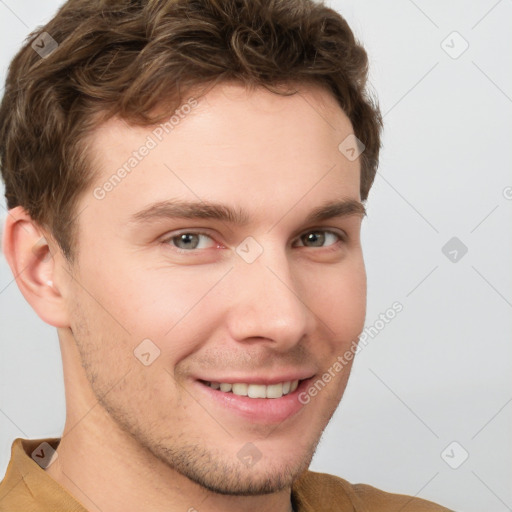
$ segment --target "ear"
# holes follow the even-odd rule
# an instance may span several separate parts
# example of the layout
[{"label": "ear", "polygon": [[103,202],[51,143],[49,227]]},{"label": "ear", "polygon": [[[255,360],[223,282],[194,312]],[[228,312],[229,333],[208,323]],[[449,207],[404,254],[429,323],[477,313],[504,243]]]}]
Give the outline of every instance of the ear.
[{"label": "ear", "polygon": [[62,275],[61,271],[56,273],[56,265],[61,265],[64,261],[61,251],[57,249],[56,244],[54,249],[50,251],[49,235],[39,226],[34,222],[24,208],[19,206],[9,210],[4,228],[2,248],[20,291],[41,319],[48,324],[58,327],[69,327],[68,314],[65,300],[61,294],[60,289],[66,283],[56,283],[57,274]]}]

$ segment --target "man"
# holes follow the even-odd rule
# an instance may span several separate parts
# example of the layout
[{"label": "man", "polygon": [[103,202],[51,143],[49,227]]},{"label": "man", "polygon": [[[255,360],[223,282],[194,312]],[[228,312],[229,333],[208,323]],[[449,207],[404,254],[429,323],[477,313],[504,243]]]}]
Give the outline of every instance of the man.
[{"label": "man", "polygon": [[2,245],[20,290],[40,317],[58,330],[63,361],[66,395],[66,423],[61,439],[15,440],[8,470],[0,488],[0,511],[258,511],[442,511],[447,509],[423,500],[391,493],[307,470],[321,434],[342,398],[365,317],[366,279],[359,233],[366,200],[378,166],[381,113],[365,92],[368,57],[338,13],[308,0],[212,0],[149,2],[70,0],[17,54],[10,69],[0,110],[0,155],[9,211]]}]

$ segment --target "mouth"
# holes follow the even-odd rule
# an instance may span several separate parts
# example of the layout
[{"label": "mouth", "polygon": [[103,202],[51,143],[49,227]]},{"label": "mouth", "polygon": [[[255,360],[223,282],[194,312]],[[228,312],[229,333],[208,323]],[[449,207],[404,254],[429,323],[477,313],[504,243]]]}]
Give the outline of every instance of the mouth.
[{"label": "mouth", "polygon": [[214,390],[219,390],[225,393],[231,393],[238,396],[248,397],[252,399],[260,399],[264,398],[273,399],[278,399],[289,394],[294,392],[298,388],[299,384],[303,380],[295,380],[291,381],[285,381],[269,385],[238,382],[240,383],[228,383],[204,381],[199,381]]},{"label": "mouth", "polygon": [[296,415],[303,409],[304,405],[299,399],[300,393],[307,389],[314,377],[309,378],[268,382],[242,382],[225,382],[197,379],[195,385],[200,397],[202,397],[223,415],[256,424],[264,425],[277,424]]}]

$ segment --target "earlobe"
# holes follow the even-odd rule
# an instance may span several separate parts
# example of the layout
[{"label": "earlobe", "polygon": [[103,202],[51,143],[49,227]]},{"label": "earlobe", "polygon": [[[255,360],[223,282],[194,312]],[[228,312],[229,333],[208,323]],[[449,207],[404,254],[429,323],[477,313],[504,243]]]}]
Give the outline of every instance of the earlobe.
[{"label": "earlobe", "polygon": [[55,278],[55,272],[58,258],[51,252],[46,233],[31,218],[24,208],[19,206],[10,210],[4,228],[2,248],[20,291],[41,319],[47,323],[56,327],[68,327],[68,318],[66,304]]}]

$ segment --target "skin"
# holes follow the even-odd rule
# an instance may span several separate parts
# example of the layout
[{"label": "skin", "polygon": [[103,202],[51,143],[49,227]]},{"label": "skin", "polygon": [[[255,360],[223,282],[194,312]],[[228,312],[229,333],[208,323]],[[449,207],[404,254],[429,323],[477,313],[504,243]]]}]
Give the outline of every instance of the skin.
[{"label": "skin", "polygon": [[[198,376],[270,377],[299,372],[318,378],[351,346],[363,329],[366,299],[366,277],[360,241],[361,214],[354,214],[307,225],[304,220],[313,209],[328,202],[350,199],[360,201],[360,161],[349,161],[337,147],[353,131],[350,121],[326,89],[302,85],[299,95],[280,96],[259,88],[250,91],[234,83],[218,85],[198,100],[198,105],[103,200],[93,197],[93,189],[103,184],[151,134],[152,127],[133,127],[115,118],[100,126],[91,137],[91,149],[99,179],[81,197],[77,206],[79,231],[77,260],[70,268],[49,233],[35,224],[21,207],[14,208],[6,223],[4,239],[5,254],[23,294],[43,321],[57,327],[63,359],[67,409],[65,426],[56,461],[45,470],[91,511],[260,511],[289,512],[292,481],[308,467],[320,437],[341,399],[350,371],[350,362],[306,405],[282,422],[250,421],[199,392]],[[155,201],[171,199],[212,201],[247,210],[250,222],[243,226],[213,219],[164,218],[141,226],[129,223],[130,216]],[[160,349],[160,355],[147,367],[134,356],[134,349],[148,337]],[[176,231],[207,233],[197,248],[177,252]],[[236,252],[238,245],[250,235],[264,250],[250,265]],[[250,468],[236,455],[250,441],[262,456]],[[323,229],[324,240],[316,245],[303,235]]]}]

